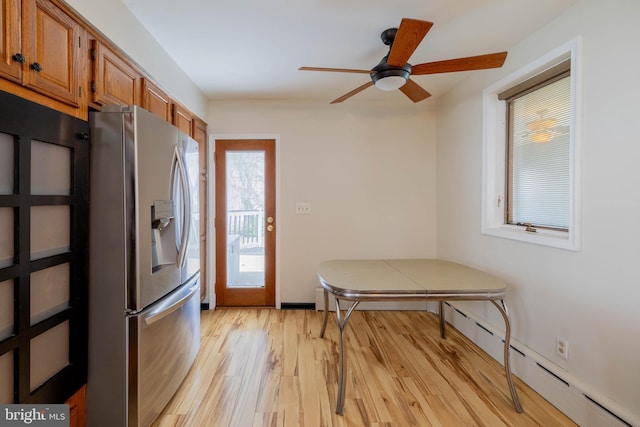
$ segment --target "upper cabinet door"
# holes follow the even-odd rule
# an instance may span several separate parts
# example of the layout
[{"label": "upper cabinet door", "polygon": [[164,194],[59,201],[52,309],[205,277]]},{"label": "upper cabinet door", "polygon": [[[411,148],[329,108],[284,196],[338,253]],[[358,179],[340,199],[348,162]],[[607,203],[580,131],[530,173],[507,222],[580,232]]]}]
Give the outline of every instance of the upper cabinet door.
[{"label": "upper cabinet door", "polygon": [[169,96],[149,79],[143,78],[142,81],[142,107],[164,120],[171,123],[171,101]]},{"label": "upper cabinet door", "polygon": [[20,7],[19,0],[0,0],[0,76],[15,82],[20,82],[22,64],[20,61],[22,57],[20,35]]},{"label": "upper cabinet door", "polygon": [[187,109],[182,107],[178,104],[174,103],[173,106],[173,122],[172,124],[178,128],[184,133],[193,138],[193,116]]},{"label": "upper cabinet door", "polygon": [[52,3],[45,0],[23,0],[23,17],[22,37],[26,44],[25,49],[26,65],[23,80],[24,85],[36,91],[74,106],[78,106],[79,76],[79,69],[81,49],[81,28],[78,23]]},{"label": "upper cabinet door", "polygon": [[139,105],[140,93],[140,82],[141,78],[140,74],[118,56],[110,49],[96,40],[92,40],[92,81],[93,101],[99,104],[106,105]]}]

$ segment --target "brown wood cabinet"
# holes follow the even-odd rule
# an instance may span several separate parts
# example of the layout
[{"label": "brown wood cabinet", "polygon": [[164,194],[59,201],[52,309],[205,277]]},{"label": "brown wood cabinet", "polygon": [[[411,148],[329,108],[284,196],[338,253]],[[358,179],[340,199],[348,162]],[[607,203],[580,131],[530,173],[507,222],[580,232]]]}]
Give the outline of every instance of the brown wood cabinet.
[{"label": "brown wood cabinet", "polygon": [[70,413],[69,427],[86,427],[86,385],[81,388],[72,396],[68,399],[65,403],[69,405],[69,415]]},{"label": "brown wood cabinet", "polygon": [[0,0],[0,76],[15,82],[20,82],[22,70],[22,64],[14,59],[14,55],[21,52],[20,21],[20,11],[19,0]]},{"label": "brown wood cabinet", "polygon": [[22,0],[22,53],[24,62],[22,66],[22,84],[33,90],[73,106],[79,106],[80,76],[80,64],[84,38],[84,31],[78,23],[61,9],[47,0]]},{"label": "brown wood cabinet", "polygon": [[146,78],[142,78],[142,101],[141,106],[167,122],[171,123],[171,100],[168,94],[167,94],[150,80]]},{"label": "brown wood cabinet", "polygon": [[79,107],[80,88],[81,54],[85,31],[75,20],[54,4],[47,0],[0,0],[0,76],[6,79],[74,107]]},{"label": "brown wood cabinet", "polygon": [[86,120],[88,116],[88,105],[100,109],[102,105],[117,104],[134,104],[139,105],[178,127],[187,134],[194,136],[196,118],[190,111],[171,99],[169,95],[146,75],[140,67],[61,0],[0,0],[0,89],[49,107]]},{"label": "brown wood cabinet", "polygon": [[172,111],[173,113],[172,124],[180,129],[184,133],[190,136],[193,136],[193,116],[190,111],[183,107],[179,104],[173,102]]},{"label": "brown wood cabinet", "polygon": [[73,15],[56,0],[0,0],[0,89],[74,116],[86,119],[87,103],[83,94],[84,64],[85,60],[83,53],[86,49],[86,30]]},{"label": "brown wood cabinet", "polygon": [[135,69],[116,54],[113,50],[94,39],[91,42],[91,59],[92,63],[91,68],[92,80],[91,84],[92,96],[92,101],[101,105],[140,105],[140,94],[141,76]]}]

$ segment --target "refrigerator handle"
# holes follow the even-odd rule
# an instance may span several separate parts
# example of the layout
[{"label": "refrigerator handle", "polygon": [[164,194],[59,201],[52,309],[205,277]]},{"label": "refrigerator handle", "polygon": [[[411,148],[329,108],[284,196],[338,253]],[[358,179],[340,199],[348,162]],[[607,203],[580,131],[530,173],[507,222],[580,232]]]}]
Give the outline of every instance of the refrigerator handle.
[{"label": "refrigerator handle", "polygon": [[188,288],[170,296],[159,305],[144,316],[145,324],[149,326],[165,317],[184,306],[197,291],[199,288],[197,281],[195,284]]},{"label": "refrigerator handle", "polygon": [[178,174],[180,178],[183,195],[184,211],[184,220],[182,226],[183,226],[177,264],[180,267],[184,266],[187,248],[189,241],[189,231],[191,227],[190,198],[190,191],[187,179],[187,172],[181,154],[176,146],[175,156],[178,166],[179,172]]}]

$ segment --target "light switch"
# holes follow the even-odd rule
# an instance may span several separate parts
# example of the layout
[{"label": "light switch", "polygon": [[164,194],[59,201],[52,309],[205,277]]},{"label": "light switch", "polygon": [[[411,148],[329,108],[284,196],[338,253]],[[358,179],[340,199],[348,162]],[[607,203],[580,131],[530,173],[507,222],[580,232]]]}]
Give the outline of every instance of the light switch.
[{"label": "light switch", "polygon": [[296,203],[296,214],[302,215],[306,215],[310,214],[310,211],[311,207],[310,203]]}]

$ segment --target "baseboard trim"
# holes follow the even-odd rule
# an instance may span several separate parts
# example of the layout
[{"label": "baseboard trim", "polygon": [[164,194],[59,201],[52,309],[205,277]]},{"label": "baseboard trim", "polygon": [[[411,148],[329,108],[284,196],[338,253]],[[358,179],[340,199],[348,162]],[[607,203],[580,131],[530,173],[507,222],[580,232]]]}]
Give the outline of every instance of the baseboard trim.
[{"label": "baseboard trim", "polygon": [[[511,358],[512,372],[520,379],[582,427],[627,427],[640,426],[640,421],[626,410],[593,389],[583,384],[570,373],[513,338],[511,344]],[[476,318],[473,313],[466,312],[448,301],[445,305],[445,320],[503,365],[504,332],[496,329],[482,319]]]},{"label": "baseboard trim", "polygon": [[281,309],[284,310],[315,310],[316,308],[316,304],[314,303],[281,303]]}]

